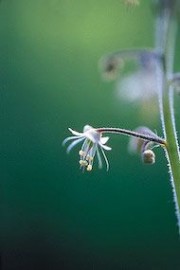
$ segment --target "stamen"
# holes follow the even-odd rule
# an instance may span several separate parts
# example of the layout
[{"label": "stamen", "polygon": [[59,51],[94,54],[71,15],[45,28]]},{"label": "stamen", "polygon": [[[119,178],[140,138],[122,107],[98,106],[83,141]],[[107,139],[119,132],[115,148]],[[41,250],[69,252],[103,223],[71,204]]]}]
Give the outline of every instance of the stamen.
[{"label": "stamen", "polygon": [[81,151],[80,149],[79,154],[81,157],[85,157],[85,153],[82,149]]},{"label": "stamen", "polygon": [[86,159],[87,161],[92,162],[93,161],[93,157],[89,155],[87,155]]},{"label": "stamen", "polygon": [[87,171],[91,171],[92,169],[92,165],[90,163],[87,167]]},{"label": "stamen", "polygon": [[80,160],[79,163],[82,167],[84,167],[88,166],[88,162],[85,160]]}]

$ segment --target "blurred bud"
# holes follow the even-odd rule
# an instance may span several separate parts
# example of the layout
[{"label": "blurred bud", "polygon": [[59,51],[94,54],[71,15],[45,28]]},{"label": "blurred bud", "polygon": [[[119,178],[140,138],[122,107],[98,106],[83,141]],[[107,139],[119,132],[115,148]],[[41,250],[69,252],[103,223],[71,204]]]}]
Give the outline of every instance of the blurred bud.
[{"label": "blurred bud", "polygon": [[118,74],[123,67],[124,66],[124,62],[122,58],[115,54],[111,56],[103,57],[100,61],[100,67],[102,74],[103,78],[106,80],[115,80],[118,76]]},{"label": "blurred bud", "polygon": [[128,50],[123,50],[112,53],[105,56],[100,59],[99,63],[100,71],[101,71],[104,78],[108,80],[113,80],[117,78],[119,73],[124,67],[125,64],[130,61],[130,62],[134,62],[140,65],[140,66],[143,70],[145,68],[149,70],[154,70],[154,64],[158,61],[161,56],[159,53],[151,49],[126,49]]},{"label": "blurred bud", "polygon": [[145,150],[142,154],[142,159],[145,164],[154,164],[155,162],[155,155],[153,151],[149,149],[147,150]]}]

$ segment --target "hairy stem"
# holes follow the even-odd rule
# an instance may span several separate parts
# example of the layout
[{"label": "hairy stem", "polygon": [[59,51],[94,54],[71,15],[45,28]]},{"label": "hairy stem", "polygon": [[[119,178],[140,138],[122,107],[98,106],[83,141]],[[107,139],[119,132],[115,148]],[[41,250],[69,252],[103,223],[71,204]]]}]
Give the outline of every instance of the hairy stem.
[{"label": "hairy stem", "polygon": [[[163,128],[164,136],[167,143],[166,148],[166,155],[168,162],[171,179],[172,186],[173,188],[174,198],[179,229],[180,231],[180,159],[179,148],[175,123],[174,110],[174,92],[171,85],[169,85],[168,80],[172,77],[174,62],[175,45],[176,37],[176,27],[174,10],[169,7],[164,10],[159,17],[156,22],[156,49],[161,50],[164,55],[164,62],[157,68],[159,79],[158,78],[159,96],[159,104],[160,108],[161,120]],[[175,5],[173,8],[175,9]]]},{"label": "hairy stem", "polygon": [[150,141],[158,144],[162,146],[166,146],[166,141],[163,139],[154,134],[154,135],[149,134],[141,133],[134,131],[118,128],[98,128],[97,131],[101,133],[111,133],[120,134],[124,135],[131,136],[142,139],[146,141]]},{"label": "hairy stem", "polygon": [[180,227],[180,159],[179,148],[176,129],[174,113],[174,89],[169,85],[168,80],[171,75],[172,77],[174,58],[175,41],[176,33],[176,25],[173,19],[171,19],[169,27],[169,34],[167,42],[167,46],[165,52],[165,67],[164,73],[165,71],[164,80],[164,92],[163,105],[164,109],[165,127],[165,131],[167,143],[167,153],[172,181],[175,199],[178,222]]}]

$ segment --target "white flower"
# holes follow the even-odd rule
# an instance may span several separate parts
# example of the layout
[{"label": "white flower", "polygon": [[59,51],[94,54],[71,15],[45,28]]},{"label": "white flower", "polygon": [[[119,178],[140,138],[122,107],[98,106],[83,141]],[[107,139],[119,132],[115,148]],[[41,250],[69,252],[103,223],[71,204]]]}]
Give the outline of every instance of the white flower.
[{"label": "white flower", "polygon": [[91,171],[92,169],[94,158],[97,153],[97,156],[99,168],[102,168],[102,156],[103,156],[106,163],[106,167],[108,171],[109,167],[109,164],[106,156],[104,152],[104,150],[111,150],[111,148],[104,144],[109,140],[109,137],[102,137],[102,133],[98,131],[92,127],[88,125],[85,125],[82,133],[80,133],[69,128],[69,131],[75,136],[71,136],[67,138],[63,141],[63,145],[67,144],[65,143],[72,140],[74,142],[71,142],[67,149],[68,154],[78,143],[83,142],[81,149],[79,152],[80,157],[80,161],[79,162],[81,167],[87,169],[87,171]]}]

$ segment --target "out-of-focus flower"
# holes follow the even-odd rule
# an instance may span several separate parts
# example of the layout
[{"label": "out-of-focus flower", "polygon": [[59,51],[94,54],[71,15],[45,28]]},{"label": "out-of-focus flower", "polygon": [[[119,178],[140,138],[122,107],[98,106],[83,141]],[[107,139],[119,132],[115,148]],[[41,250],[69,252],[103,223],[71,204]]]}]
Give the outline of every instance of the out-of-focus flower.
[{"label": "out-of-focus flower", "polygon": [[[138,101],[141,102],[141,108],[147,108],[151,107],[151,111],[157,111],[156,107],[157,96],[156,96],[159,90],[159,83],[161,79],[161,66],[160,61],[162,58],[162,54],[158,51],[150,49],[131,49],[129,50],[123,50],[112,53],[105,56],[101,58],[99,66],[103,76],[107,80],[114,80],[119,78],[119,81],[117,81],[117,96],[126,101],[130,102],[134,102]],[[122,72],[124,68],[129,62],[136,65],[137,70],[134,72],[126,75]]]},{"label": "out-of-focus flower", "polygon": [[138,59],[139,63],[139,69],[135,72],[126,76],[120,80],[119,79],[118,88],[118,92],[119,96],[123,99],[131,102],[138,101],[152,101],[151,99],[155,97],[157,93],[158,89],[157,67],[158,68],[159,68],[158,61],[156,54],[150,53],[142,53]]},{"label": "out-of-focus flower", "polygon": [[63,146],[64,145],[69,141],[73,140],[72,141],[68,147],[66,152],[70,152],[72,148],[74,148],[78,143],[83,142],[81,149],[79,152],[80,158],[79,162],[81,167],[82,168],[86,168],[87,171],[91,171],[92,169],[95,155],[97,154],[97,156],[99,168],[102,168],[102,156],[103,156],[106,163],[106,167],[108,171],[109,167],[109,163],[105,154],[104,150],[111,150],[110,146],[105,145],[109,139],[109,137],[102,137],[102,133],[98,131],[92,127],[88,125],[85,125],[82,133],[75,131],[70,128],[69,129],[69,130],[74,136],[67,137],[63,142]]},{"label": "out-of-focus flower", "polygon": [[128,62],[132,62],[139,63],[142,67],[147,66],[151,67],[152,63],[162,56],[158,52],[151,49],[146,49],[136,48],[134,49],[127,49],[118,51],[108,54],[104,56],[100,59],[99,64],[100,72],[101,72],[104,79],[110,81],[117,79],[117,78],[120,73],[124,68],[124,67]]},{"label": "out-of-focus flower", "polygon": [[[132,153],[140,154],[142,159],[143,163],[148,164],[154,164],[155,162],[155,153],[151,150],[155,147],[159,146],[159,144],[157,144],[152,141],[143,140],[140,138],[135,137],[131,137],[129,144],[129,151]],[[141,133],[145,135],[155,137],[153,138],[158,138],[158,136],[147,127],[145,127],[141,126],[143,127],[138,127],[135,131],[139,133]],[[162,143],[161,145],[163,145]]]},{"label": "out-of-focus flower", "polygon": [[154,72],[150,72],[150,71],[145,69],[141,69],[136,72],[122,78],[119,81],[117,85],[117,93],[120,98],[130,102],[135,102],[137,101],[146,102],[150,100],[156,96],[157,92],[157,85],[155,76]]},{"label": "out-of-focus flower", "polygon": [[123,69],[124,65],[124,60],[121,56],[120,58],[116,53],[109,56],[108,54],[106,57],[102,57],[100,60],[99,65],[102,75],[103,79],[107,81],[111,81],[117,79],[118,76],[121,70]]}]

